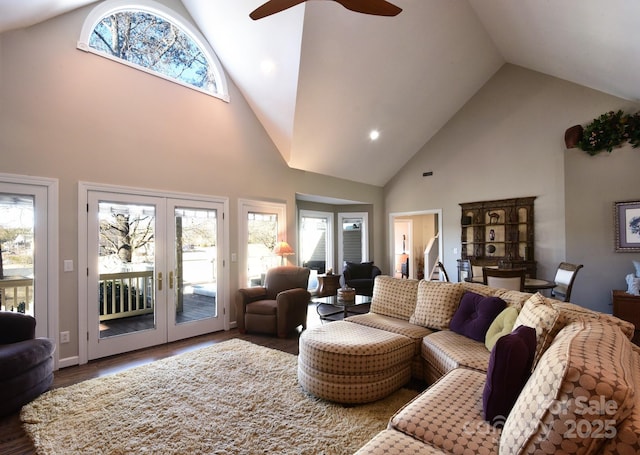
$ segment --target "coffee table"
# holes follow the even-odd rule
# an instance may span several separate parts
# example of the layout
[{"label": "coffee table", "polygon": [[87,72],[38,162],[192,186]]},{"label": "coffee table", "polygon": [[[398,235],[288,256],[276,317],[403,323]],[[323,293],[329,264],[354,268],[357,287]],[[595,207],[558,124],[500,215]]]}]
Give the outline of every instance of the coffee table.
[{"label": "coffee table", "polygon": [[354,314],[361,314],[369,311],[369,305],[372,299],[370,296],[356,295],[354,301],[346,302],[338,299],[336,295],[332,296],[312,298],[312,302],[317,303],[316,310],[321,320],[327,320],[334,321],[343,319],[348,317],[349,313]]}]

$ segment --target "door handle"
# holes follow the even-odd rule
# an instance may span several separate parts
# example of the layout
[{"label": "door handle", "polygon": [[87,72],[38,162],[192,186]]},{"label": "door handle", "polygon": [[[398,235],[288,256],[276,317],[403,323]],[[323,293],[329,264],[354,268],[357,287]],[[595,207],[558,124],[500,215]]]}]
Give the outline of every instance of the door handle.
[{"label": "door handle", "polygon": [[158,279],[157,277],[158,283],[158,290],[161,291],[162,291],[162,281],[163,279],[162,272],[158,272]]},{"label": "door handle", "polygon": [[170,271],[169,274],[169,288],[172,289],[173,289],[174,276],[174,272],[172,271]]}]

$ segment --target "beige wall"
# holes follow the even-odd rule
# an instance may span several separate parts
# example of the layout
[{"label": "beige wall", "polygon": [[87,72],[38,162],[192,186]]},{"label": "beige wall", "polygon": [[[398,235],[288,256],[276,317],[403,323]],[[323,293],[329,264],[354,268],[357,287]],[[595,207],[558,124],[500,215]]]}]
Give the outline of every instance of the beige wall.
[{"label": "beige wall", "polygon": [[565,156],[566,182],[566,203],[567,255],[577,262],[585,264],[585,268],[580,271],[578,286],[574,289],[572,300],[601,311],[610,312],[611,289],[628,289],[624,276],[635,271],[631,260],[640,260],[640,253],[614,253],[614,202],[640,200],[640,186],[638,182],[638,176],[640,168],[640,151],[625,144],[623,148],[614,150],[611,154],[603,152],[593,157],[578,149],[569,150]]},{"label": "beige wall", "polygon": [[[230,206],[230,252],[238,252],[238,198],[248,198],[286,202],[289,240],[296,243],[295,192],[361,201],[382,207],[382,188],[289,169],[235,86],[230,80],[230,104],[75,48],[83,21],[90,8],[84,8],[32,27],[2,34],[0,44],[0,136],[1,172],[59,179],[60,221],[59,260],[72,259],[78,264],[77,233],[77,188],[80,181],[226,197]],[[60,330],[71,331],[71,343],[59,346],[61,359],[78,354],[78,286],[76,274],[60,272]],[[238,282],[237,263],[230,263],[229,273],[232,298]],[[373,229],[372,252],[381,251],[383,229]],[[370,222],[372,226],[383,226],[383,212],[374,210]],[[168,5],[185,14],[179,3],[167,1]],[[231,321],[235,321],[235,309],[231,306]]]},{"label": "beige wall", "polygon": [[[594,171],[586,180],[569,168],[575,161],[572,157],[577,154],[580,162],[593,163],[584,152],[566,151],[564,143],[564,131],[573,124],[585,124],[598,115],[612,109],[629,108],[631,104],[615,97],[519,67],[507,64],[439,131],[385,187],[385,213],[438,209],[443,210],[444,263],[452,279],[457,280],[457,264],[460,248],[460,203],[535,195],[535,255],[538,262],[538,277],[552,279],[559,261],[581,262],[586,265],[578,277],[575,302],[610,313],[608,294],[612,286],[620,288],[621,271],[601,267],[602,248],[586,253],[595,240],[607,236],[607,245],[611,245],[611,214],[597,207],[604,205],[608,208],[613,200],[624,195],[627,199],[640,196],[633,188],[634,182],[629,169],[622,179],[616,178],[614,171],[603,175]],[[575,220],[585,221],[585,217],[599,216],[596,226],[593,221],[576,224]],[[595,199],[590,189],[596,180],[599,189]],[[424,171],[434,171],[433,177],[421,177]],[[622,262],[631,264],[629,256]],[[626,190],[613,190],[614,185]]]}]

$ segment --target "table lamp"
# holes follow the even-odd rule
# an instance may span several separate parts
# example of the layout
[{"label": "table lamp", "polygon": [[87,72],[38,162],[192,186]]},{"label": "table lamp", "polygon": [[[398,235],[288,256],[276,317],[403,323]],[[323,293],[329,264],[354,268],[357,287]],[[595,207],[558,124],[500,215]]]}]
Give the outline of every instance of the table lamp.
[{"label": "table lamp", "polygon": [[285,241],[281,241],[276,244],[276,245],[274,249],[274,254],[280,256],[281,258],[281,265],[284,265],[284,256],[287,256],[295,254],[291,246]]}]

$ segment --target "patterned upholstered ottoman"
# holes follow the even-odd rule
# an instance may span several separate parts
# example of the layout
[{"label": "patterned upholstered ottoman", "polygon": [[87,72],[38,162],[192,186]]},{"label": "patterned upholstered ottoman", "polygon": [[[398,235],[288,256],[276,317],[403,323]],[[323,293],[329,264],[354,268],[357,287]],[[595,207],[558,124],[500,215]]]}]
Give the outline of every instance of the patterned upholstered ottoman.
[{"label": "patterned upholstered ottoman", "polygon": [[345,321],[337,321],[315,328],[304,331],[300,338],[298,365],[298,380],[303,389],[316,396],[331,401],[350,404],[371,402],[384,398],[410,381],[411,377],[411,361],[415,351],[414,343],[410,338],[385,331]]}]

